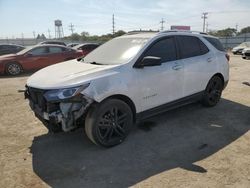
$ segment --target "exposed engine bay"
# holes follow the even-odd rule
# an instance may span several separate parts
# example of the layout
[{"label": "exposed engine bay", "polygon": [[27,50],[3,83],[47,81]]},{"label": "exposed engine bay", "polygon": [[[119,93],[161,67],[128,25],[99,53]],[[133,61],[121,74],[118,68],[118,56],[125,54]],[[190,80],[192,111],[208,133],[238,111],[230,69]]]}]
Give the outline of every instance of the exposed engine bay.
[{"label": "exposed engine bay", "polygon": [[72,130],[78,127],[77,120],[81,118],[87,110],[89,106],[93,103],[93,100],[85,96],[80,93],[72,97],[65,99],[55,99],[51,101],[47,100],[46,93],[50,93],[52,90],[45,90],[28,87],[26,85],[25,98],[29,99],[29,104],[31,108],[34,112],[37,118],[42,121],[45,126],[47,127],[50,132],[58,132],[61,130],[67,132]]}]

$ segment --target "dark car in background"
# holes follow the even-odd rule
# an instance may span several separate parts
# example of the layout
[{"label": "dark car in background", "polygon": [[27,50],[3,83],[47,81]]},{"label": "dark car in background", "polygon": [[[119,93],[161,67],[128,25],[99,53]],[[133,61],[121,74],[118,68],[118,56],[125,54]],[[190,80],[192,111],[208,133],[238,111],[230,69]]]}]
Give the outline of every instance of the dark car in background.
[{"label": "dark car in background", "polygon": [[25,47],[20,45],[10,44],[0,44],[0,57],[1,55],[10,54],[14,54],[24,49]]},{"label": "dark car in background", "polygon": [[79,43],[71,43],[67,44],[67,47],[73,47],[79,45]]},{"label": "dark car in background", "polygon": [[83,55],[84,56],[85,56],[89,53],[101,45],[98,43],[83,43],[85,44],[80,44],[73,47],[73,49],[80,50],[82,51]]},{"label": "dark car in background", "polygon": [[38,45],[50,44],[54,44],[59,45],[66,46],[66,44],[64,42],[60,41],[42,41],[44,42],[40,42]]},{"label": "dark car in background", "polygon": [[37,70],[53,64],[77,58],[83,56],[82,51],[77,50],[59,45],[39,45],[41,46],[36,46],[24,49],[16,54],[4,55],[0,57],[0,74],[18,75],[19,74],[24,71],[35,70]]}]

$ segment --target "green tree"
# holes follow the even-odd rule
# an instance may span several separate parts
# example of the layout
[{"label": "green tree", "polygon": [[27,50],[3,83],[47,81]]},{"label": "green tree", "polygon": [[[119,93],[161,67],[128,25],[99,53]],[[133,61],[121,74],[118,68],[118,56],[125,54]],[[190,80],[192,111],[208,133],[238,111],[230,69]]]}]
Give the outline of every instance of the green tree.
[{"label": "green tree", "polygon": [[249,33],[250,33],[250,26],[247,27],[243,28],[242,28],[240,32],[240,34]]},{"label": "green tree", "polygon": [[225,29],[220,30],[216,31],[212,31],[208,33],[211,35],[213,35],[219,37],[228,37],[235,36],[237,34],[237,30],[234,28],[227,28]]},{"label": "green tree", "polygon": [[78,41],[82,38],[81,37],[78,33],[73,33],[70,37],[71,40],[74,41]]}]

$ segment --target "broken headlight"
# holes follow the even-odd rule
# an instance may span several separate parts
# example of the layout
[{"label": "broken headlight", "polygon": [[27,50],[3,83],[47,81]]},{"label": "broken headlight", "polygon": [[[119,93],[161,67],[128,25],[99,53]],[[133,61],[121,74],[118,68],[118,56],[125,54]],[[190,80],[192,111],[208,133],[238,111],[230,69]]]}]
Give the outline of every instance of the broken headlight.
[{"label": "broken headlight", "polygon": [[45,97],[47,101],[53,101],[71,98],[77,95],[89,86],[89,83],[81,86],[69,88],[61,89],[52,90],[48,91],[44,94],[44,98]]}]

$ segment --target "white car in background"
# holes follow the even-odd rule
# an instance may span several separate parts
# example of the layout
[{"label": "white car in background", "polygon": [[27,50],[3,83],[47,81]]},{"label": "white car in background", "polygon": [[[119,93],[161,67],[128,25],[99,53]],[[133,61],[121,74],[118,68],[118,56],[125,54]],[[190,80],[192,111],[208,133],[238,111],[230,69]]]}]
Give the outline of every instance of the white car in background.
[{"label": "white car in background", "polygon": [[245,42],[241,43],[241,44],[237,46],[232,49],[232,53],[236,55],[236,54],[240,54],[241,55],[243,50],[246,48],[249,48],[250,46],[250,42]]},{"label": "white car in background", "polygon": [[242,58],[245,59],[250,59],[250,48],[245,48],[244,50],[243,48],[242,54]]},{"label": "white car in background", "polygon": [[221,44],[217,38],[201,33],[174,31],[165,31],[158,33],[132,33],[114,39],[107,42],[87,55],[82,61],[73,60],[50,66],[35,73],[27,81],[25,97],[29,99],[30,105],[35,114],[49,130],[55,132],[61,129],[66,132],[84,125],[86,134],[93,143],[106,147],[110,147],[119,144],[124,141],[135,122],[183,105],[197,101],[201,101],[203,105],[210,107],[214,106],[219,102],[222,92],[229,80],[229,57],[225,52]]}]

